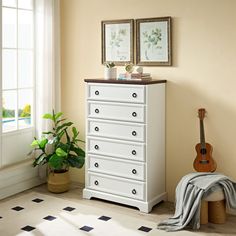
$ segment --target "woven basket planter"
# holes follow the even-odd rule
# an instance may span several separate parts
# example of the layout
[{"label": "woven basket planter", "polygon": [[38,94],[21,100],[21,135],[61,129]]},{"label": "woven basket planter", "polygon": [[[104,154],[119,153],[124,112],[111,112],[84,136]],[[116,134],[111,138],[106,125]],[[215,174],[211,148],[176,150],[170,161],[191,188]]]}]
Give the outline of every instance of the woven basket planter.
[{"label": "woven basket planter", "polygon": [[60,193],[68,191],[70,187],[70,180],[69,171],[65,171],[67,172],[59,173],[50,172],[48,176],[47,186],[49,191],[55,193]]}]

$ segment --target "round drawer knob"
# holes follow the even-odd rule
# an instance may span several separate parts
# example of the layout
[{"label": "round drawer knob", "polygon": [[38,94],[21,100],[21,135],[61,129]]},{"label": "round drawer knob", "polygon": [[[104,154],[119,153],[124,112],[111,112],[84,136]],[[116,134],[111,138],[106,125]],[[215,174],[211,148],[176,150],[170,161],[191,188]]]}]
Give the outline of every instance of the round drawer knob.
[{"label": "round drawer knob", "polygon": [[98,147],[100,146],[96,145],[93,147],[97,150],[100,148]]},{"label": "round drawer knob", "polygon": [[99,166],[99,165],[96,161],[96,163],[94,163],[94,165],[97,169]]},{"label": "round drawer knob", "polygon": [[132,95],[133,98],[136,98],[137,96],[136,92],[135,94],[134,92]]},{"label": "round drawer knob", "polygon": [[132,191],[132,194],[134,194],[134,196],[137,192],[134,188]]},{"label": "round drawer knob", "polygon": [[132,155],[136,155],[136,151],[134,150],[132,150]]},{"label": "round drawer knob", "polygon": [[134,174],[138,173],[137,172],[136,169],[133,169],[132,172]]},{"label": "round drawer knob", "polygon": [[136,117],[137,115],[136,111],[135,113],[134,111],[132,114],[133,117]]},{"label": "round drawer knob", "polygon": [[95,185],[98,185],[99,183],[96,179],[94,182]]},{"label": "round drawer knob", "polygon": [[95,129],[94,127],[95,131],[99,131],[99,127],[95,127]]},{"label": "round drawer knob", "polygon": [[135,136],[137,135],[136,131],[132,131],[132,135]]},{"label": "round drawer knob", "polygon": [[95,113],[99,113],[99,109],[95,109]]},{"label": "round drawer knob", "polygon": [[95,92],[95,95],[99,95],[99,91],[97,89]]}]

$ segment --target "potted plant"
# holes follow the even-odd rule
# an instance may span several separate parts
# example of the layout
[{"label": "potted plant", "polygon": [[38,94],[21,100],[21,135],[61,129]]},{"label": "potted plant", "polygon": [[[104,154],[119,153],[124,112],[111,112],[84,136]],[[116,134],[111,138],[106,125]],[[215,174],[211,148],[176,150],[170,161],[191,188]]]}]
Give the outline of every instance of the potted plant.
[{"label": "potted plant", "polygon": [[66,119],[62,119],[63,112],[55,113],[53,110],[52,114],[47,113],[43,115],[43,118],[51,121],[53,124],[52,130],[43,133],[43,135],[41,139],[34,138],[34,141],[30,144],[34,148],[33,152],[35,156],[33,163],[33,166],[35,166],[47,164],[48,174],[47,186],[49,191],[57,193],[62,192],[69,190],[70,179],[69,178],[69,167],[83,168],[85,157],[85,152],[79,147],[78,143],[83,141],[78,138],[79,133],[75,127],[74,127],[72,122],[66,122]]},{"label": "potted plant", "polygon": [[105,62],[105,68],[104,75],[104,79],[116,79],[117,75],[117,68],[115,68],[115,66],[114,62]]}]

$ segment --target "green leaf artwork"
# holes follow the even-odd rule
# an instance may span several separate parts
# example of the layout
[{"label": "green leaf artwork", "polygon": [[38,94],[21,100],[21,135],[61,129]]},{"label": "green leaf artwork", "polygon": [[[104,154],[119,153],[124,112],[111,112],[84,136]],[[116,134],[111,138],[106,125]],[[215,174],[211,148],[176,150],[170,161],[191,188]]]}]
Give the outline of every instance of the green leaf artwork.
[{"label": "green leaf artwork", "polygon": [[124,36],[128,35],[127,34],[127,30],[125,29],[120,29],[117,31],[111,31],[111,35],[110,46],[113,47],[119,47],[121,46],[121,42],[124,41]]},{"label": "green leaf artwork", "polygon": [[144,38],[143,42],[145,46],[146,44],[145,55],[146,60],[149,60],[149,58],[148,54],[149,50],[157,49],[161,49],[162,47],[159,45],[158,44],[162,39],[162,33],[161,29],[157,28],[153,29],[152,28],[151,32],[146,32],[148,31],[143,32],[143,38]]}]

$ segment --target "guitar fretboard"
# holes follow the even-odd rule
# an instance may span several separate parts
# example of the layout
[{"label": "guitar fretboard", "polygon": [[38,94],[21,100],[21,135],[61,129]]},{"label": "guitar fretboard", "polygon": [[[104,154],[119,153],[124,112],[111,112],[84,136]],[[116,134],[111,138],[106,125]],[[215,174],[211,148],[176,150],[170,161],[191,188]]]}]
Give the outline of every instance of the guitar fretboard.
[{"label": "guitar fretboard", "polygon": [[203,120],[200,120],[200,139],[201,147],[202,149],[206,149],[205,137],[204,133],[204,129]]}]

